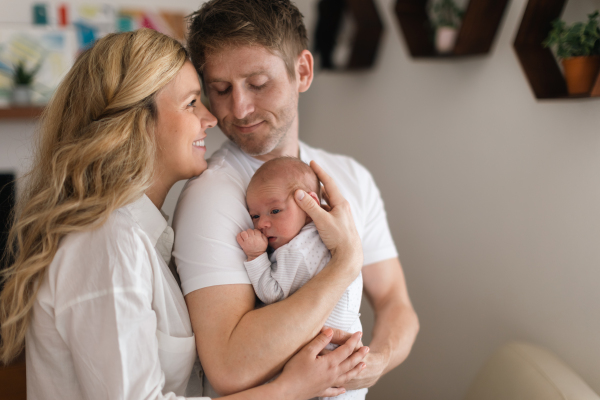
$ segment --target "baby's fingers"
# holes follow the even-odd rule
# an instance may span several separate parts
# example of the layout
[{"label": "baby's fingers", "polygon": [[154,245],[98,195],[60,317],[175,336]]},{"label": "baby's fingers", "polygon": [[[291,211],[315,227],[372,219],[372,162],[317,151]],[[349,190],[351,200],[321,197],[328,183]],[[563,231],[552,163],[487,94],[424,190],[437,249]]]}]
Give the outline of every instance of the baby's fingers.
[{"label": "baby's fingers", "polygon": [[243,242],[248,239],[248,234],[246,231],[242,231],[237,235],[236,239],[238,243],[238,244],[242,245]]}]

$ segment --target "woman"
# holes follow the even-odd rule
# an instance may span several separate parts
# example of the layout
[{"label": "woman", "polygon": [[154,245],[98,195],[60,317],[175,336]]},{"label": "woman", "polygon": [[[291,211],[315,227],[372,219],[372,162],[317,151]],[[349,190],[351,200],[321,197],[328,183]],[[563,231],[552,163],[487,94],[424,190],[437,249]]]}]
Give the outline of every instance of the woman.
[{"label": "woman", "polygon": [[[14,261],[5,274],[6,282],[0,301],[2,332],[1,360],[6,363],[21,351],[26,340],[28,397],[33,399],[130,398],[173,398],[192,394],[198,372],[191,373],[196,358],[195,341],[183,297],[168,267],[173,234],[159,211],[173,183],[198,175],[206,168],[204,140],[206,129],[215,126],[216,120],[200,102],[200,83],[183,47],[177,41],[150,30],[108,35],[81,56],[57,90],[42,119],[40,145],[10,238]],[[306,399],[317,395],[334,396],[344,391],[340,387],[365,367],[361,361],[368,349],[353,350],[360,338],[356,334],[343,346],[326,356],[317,356],[333,334],[327,329],[289,361],[281,375],[270,383],[223,399]],[[328,213],[324,219],[314,214],[322,229],[334,229],[345,220]],[[355,240],[354,233],[341,235],[348,242]],[[328,193],[338,193],[331,182]]]}]

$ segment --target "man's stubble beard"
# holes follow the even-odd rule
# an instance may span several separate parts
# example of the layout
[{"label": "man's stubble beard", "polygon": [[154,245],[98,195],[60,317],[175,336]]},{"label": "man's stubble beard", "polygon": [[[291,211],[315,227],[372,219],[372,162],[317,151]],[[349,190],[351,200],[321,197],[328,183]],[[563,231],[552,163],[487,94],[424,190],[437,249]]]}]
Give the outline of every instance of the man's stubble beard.
[{"label": "man's stubble beard", "polygon": [[[233,129],[227,129],[219,120],[219,126],[226,137],[232,141],[242,149],[246,154],[253,156],[262,156],[270,153],[289,139],[290,131],[294,122],[297,117],[297,100],[292,102],[287,108],[281,110],[278,114],[284,122],[282,126],[275,128],[270,119],[263,118],[258,114],[258,118],[254,117],[248,119],[253,120],[263,120],[268,125],[269,130],[265,136],[255,133],[244,135],[236,135],[232,133]],[[232,127],[231,123],[228,127]],[[246,124],[243,121],[242,125]]]}]

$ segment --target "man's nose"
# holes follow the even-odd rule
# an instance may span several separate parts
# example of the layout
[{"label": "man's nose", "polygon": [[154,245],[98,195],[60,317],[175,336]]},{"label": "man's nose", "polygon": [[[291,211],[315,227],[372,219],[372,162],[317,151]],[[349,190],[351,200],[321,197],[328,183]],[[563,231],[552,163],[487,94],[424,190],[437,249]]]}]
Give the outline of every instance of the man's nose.
[{"label": "man's nose", "polygon": [[254,112],[254,108],[252,95],[242,88],[235,88],[232,94],[233,110],[233,114],[236,119],[244,119],[253,112]]}]

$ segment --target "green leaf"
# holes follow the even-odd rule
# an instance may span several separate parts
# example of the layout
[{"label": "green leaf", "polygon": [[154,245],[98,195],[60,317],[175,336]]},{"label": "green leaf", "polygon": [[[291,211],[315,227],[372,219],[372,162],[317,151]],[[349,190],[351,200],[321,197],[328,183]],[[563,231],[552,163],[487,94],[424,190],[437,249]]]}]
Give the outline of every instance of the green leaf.
[{"label": "green leaf", "polygon": [[542,43],[545,48],[553,48],[559,58],[566,58],[580,56],[600,55],[600,29],[599,25],[600,15],[600,11],[596,11],[588,16],[587,22],[577,22],[569,26],[563,21],[559,19],[552,22],[552,28],[547,37]]}]

